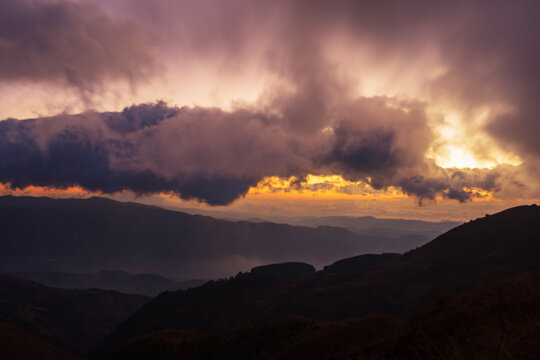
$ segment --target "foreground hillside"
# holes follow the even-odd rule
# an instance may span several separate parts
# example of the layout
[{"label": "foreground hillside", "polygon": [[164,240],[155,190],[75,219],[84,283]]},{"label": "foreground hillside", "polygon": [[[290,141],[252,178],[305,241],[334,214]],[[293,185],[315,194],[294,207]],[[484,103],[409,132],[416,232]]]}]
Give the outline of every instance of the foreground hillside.
[{"label": "foreground hillside", "polygon": [[477,286],[466,292],[439,297],[428,310],[413,317],[409,322],[401,335],[384,354],[387,359],[431,359],[435,360],[454,359],[537,359],[540,352],[540,277],[536,275],[526,275],[509,279],[495,286]]},{"label": "foreground hillside", "polygon": [[540,271],[540,208],[535,206],[523,206],[504,211],[460,226],[442,235],[423,247],[392,259],[387,263],[339,272],[323,271],[311,276],[293,280],[241,276],[226,281],[210,282],[201,287],[185,291],[164,293],[151,301],[118,327],[105,342],[105,348],[110,349],[138,336],[165,329],[188,329],[217,330],[272,321],[288,315],[303,316],[320,320],[338,320],[363,316],[382,312],[406,319],[429,305],[435,297],[456,291],[461,291],[484,285],[495,284],[512,277]]},{"label": "foreground hillside", "polygon": [[287,317],[258,326],[253,326],[208,333],[197,331],[175,330],[166,330],[141,336],[121,346],[105,356],[106,360],[181,359],[330,359],[357,359],[366,354],[383,352],[390,342],[396,339],[403,329],[404,324],[395,318],[382,314],[376,314],[357,319],[346,320],[338,322],[319,321],[298,317]]},{"label": "foreground hillside", "polygon": [[46,342],[28,334],[17,328],[4,322],[0,322],[0,359],[13,360],[27,360],[31,359],[48,360],[81,360],[83,359],[53,346]]},{"label": "foreground hillside", "polygon": [[287,261],[301,261],[321,266],[338,259],[361,253],[402,252],[430,240],[423,237],[388,238],[375,236],[359,235],[345,229],[336,227],[322,227],[312,228],[269,223],[233,222],[177,212],[156,207],[132,203],[124,203],[102,198],[78,199],[59,199],[5,196],[0,198],[0,273],[14,272],[49,271],[74,273],[99,271],[112,268],[135,273],[151,273],[164,275],[174,279],[213,278],[228,276],[256,265]]},{"label": "foreground hillside", "polygon": [[30,334],[61,348],[80,354],[85,354],[95,348],[111,330],[146,302],[150,299],[140,295],[129,295],[116,292],[96,289],[84,290],[72,290],[51,288],[34,282],[7,276],[0,276],[0,322],[8,323]]},{"label": "foreground hillside", "polygon": [[404,323],[388,315],[378,314],[352,319],[331,322],[295,317],[288,317],[261,325],[211,332],[180,330],[164,330],[138,337],[120,346],[103,357],[107,360],[180,359],[188,360],[195,359],[282,359],[350,359],[441,360],[464,359],[536,359],[540,351],[540,276],[516,278],[493,287],[479,287],[461,294],[454,294],[439,298],[431,307]]}]

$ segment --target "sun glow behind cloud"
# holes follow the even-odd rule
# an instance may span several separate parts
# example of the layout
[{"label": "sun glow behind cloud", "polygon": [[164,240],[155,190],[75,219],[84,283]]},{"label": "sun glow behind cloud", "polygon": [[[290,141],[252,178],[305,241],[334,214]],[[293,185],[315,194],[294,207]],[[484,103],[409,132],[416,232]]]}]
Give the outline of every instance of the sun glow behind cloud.
[{"label": "sun glow behind cloud", "polygon": [[357,198],[385,200],[407,197],[408,196],[393,186],[383,190],[377,190],[367,183],[362,181],[349,181],[338,175],[321,176],[309,174],[306,178],[301,180],[295,177],[288,178],[272,177],[268,177],[264,179],[256,186],[251,188],[246,196],[261,198],[325,198],[330,199]]},{"label": "sun glow behind cloud", "polygon": [[[340,77],[348,79],[354,89],[354,96],[381,96],[404,102],[411,101],[423,102],[426,106],[428,122],[434,136],[426,157],[435,161],[437,165],[444,168],[467,169],[492,169],[501,164],[518,166],[524,162],[519,156],[501,148],[486,132],[486,126],[492,118],[514,111],[507,103],[492,103],[469,107],[461,103],[454,94],[439,94],[433,87],[436,82],[448,75],[450,68],[438,46],[432,43],[427,38],[423,45],[415,44],[415,53],[413,58],[405,58],[403,54],[397,53],[390,56],[381,57],[377,46],[366,41],[350,38],[339,33],[329,39],[330,45],[325,54],[335,66]],[[370,71],[360,71],[367,68]],[[388,103],[390,107],[396,104]],[[467,109],[460,112],[460,108]]]},{"label": "sun glow behind cloud", "polygon": [[[488,109],[482,109],[465,121],[464,117],[455,111],[449,111],[443,116],[443,120],[438,122],[432,121],[431,126],[435,136],[432,145],[425,156],[432,159],[440,166],[444,168],[471,169],[492,169],[501,164],[508,165],[518,166],[523,163],[519,156],[515,155],[508,151],[504,151],[487,135],[483,129],[490,115],[493,116]],[[432,118],[437,115],[431,114]]]}]

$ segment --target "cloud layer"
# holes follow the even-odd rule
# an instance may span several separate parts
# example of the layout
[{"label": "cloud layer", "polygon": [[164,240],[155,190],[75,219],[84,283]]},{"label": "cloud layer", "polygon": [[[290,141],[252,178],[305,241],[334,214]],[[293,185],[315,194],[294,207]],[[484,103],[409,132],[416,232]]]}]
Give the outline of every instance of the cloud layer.
[{"label": "cloud layer", "polygon": [[[241,1],[111,1],[3,0],[0,25],[0,81],[66,82],[86,93],[121,78],[136,82],[160,62],[181,75],[173,80],[189,90],[191,85],[181,82],[193,64],[217,68],[232,78],[244,76],[243,68],[254,63],[261,76],[270,76],[274,81],[263,88],[255,103],[238,102],[230,110],[216,107],[174,107],[161,102],[135,105],[118,112],[91,112],[20,121],[7,120],[0,123],[0,180],[15,188],[33,185],[64,187],[78,184],[88,189],[112,192],[127,189],[140,193],[172,192],[186,199],[196,199],[212,204],[229,204],[267,176],[297,177],[300,183],[307,174],[342,175],[346,180],[363,181],[378,189],[394,186],[421,199],[433,199],[438,195],[464,202],[477,194],[472,187],[503,194],[513,191],[536,191],[540,149],[537,137],[540,121],[538,68],[540,49],[535,35],[540,33],[540,6],[534,1],[384,1],[291,1],[263,2]],[[434,114],[433,108],[456,109],[461,115],[460,127],[471,139],[479,139],[520,156],[524,164],[516,167],[501,165],[493,169],[444,169],[425,156],[439,137],[432,124],[444,120],[444,114]],[[385,91],[364,94],[371,73],[392,74]],[[481,156],[490,156],[490,146],[460,139]],[[487,114],[481,122],[475,116],[480,112]],[[157,57],[149,56],[154,43]]]},{"label": "cloud layer", "polygon": [[[48,186],[64,188],[79,185],[90,190],[111,193],[123,190],[131,190],[139,194],[165,192],[172,192],[185,199],[196,199],[215,205],[226,205],[244,194],[267,176],[296,177],[301,179],[308,174],[341,174],[345,179],[366,181],[376,188],[399,186],[407,193],[423,198],[434,198],[437,194],[462,201],[467,200],[472,194],[463,191],[463,187],[479,186],[490,191],[496,188],[496,172],[450,171],[439,168],[422,155],[429,143],[429,134],[421,110],[405,111],[389,107],[383,98],[355,100],[335,127],[307,136],[300,136],[283,125],[287,121],[280,117],[242,108],[229,112],[211,108],[172,108],[161,102],[128,107],[121,112],[98,113],[94,112],[20,121],[11,119],[0,122],[0,182],[9,183],[12,188],[23,188],[30,185]],[[411,146],[410,138],[426,138]],[[399,118],[399,128],[388,122]]]},{"label": "cloud layer", "polygon": [[85,91],[94,90],[105,81],[121,78],[134,82],[139,78],[150,72],[153,62],[150,52],[151,36],[134,24],[117,20],[104,13],[96,4],[86,1],[34,0],[3,0],[0,4],[0,81],[58,82],[70,85]]}]

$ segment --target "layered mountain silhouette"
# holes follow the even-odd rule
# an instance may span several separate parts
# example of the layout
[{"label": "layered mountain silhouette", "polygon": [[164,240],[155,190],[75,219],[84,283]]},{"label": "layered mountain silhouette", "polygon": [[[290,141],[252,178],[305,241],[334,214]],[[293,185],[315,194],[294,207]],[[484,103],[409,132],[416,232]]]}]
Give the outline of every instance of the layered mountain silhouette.
[{"label": "layered mountain silhouette", "polygon": [[115,269],[135,273],[153,273],[176,279],[211,278],[228,276],[257,265],[288,261],[306,262],[319,267],[348,256],[365,253],[396,252],[401,253],[429,241],[425,236],[386,237],[357,234],[344,228],[324,226],[314,228],[270,223],[234,222],[193,215],[135,203],[123,203],[104,198],[76,199],[59,199],[5,196],[0,198],[0,226],[2,233],[0,240],[0,273],[25,272],[52,272],[85,273],[99,272],[105,269]]},{"label": "layered mountain silhouette", "polygon": [[128,295],[113,291],[107,291],[98,289],[82,290],[60,289],[48,287],[37,283],[9,276],[0,275],[0,321],[16,327],[25,332],[60,348],[79,354],[86,354],[97,346],[112,329],[150,299],[146,296],[138,295]]},{"label": "layered mountain silhouette", "polygon": [[381,219],[370,216],[352,217],[354,216],[337,216],[315,217],[304,216],[306,217],[276,218],[274,222],[283,223],[288,223],[292,225],[313,227],[324,226],[332,226],[344,228],[360,235],[373,235],[391,238],[398,238],[405,237],[422,239],[422,237],[427,239],[428,241],[445,232],[461,224],[459,223],[450,221],[434,222],[430,222],[418,220],[396,219]]},{"label": "layered mountain silhouette", "polygon": [[520,206],[464,224],[440,236],[426,245],[389,261],[374,262],[373,266],[366,266],[364,262],[358,260],[359,268],[349,267],[343,272],[322,271],[310,276],[294,279],[277,279],[240,276],[227,280],[209,282],[200,287],[189,290],[165,293],[155,298],[118,327],[105,342],[105,348],[110,349],[138,336],[166,329],[196,329],[212,331],[241,326],[261,324],[291,315],[308,317],[319,320],[334,321],[360,317],[375,313],[386,313],[404,320],[425,308],[437,297],[448,296],[457,291],[466,291],[482,286],[490,286],[510,278],[540,271],[540,208],[536,206]]},{"label": "layered mountain silhouette", "polygon": [[381,236],[388,238],[398,238],[406,236],[423,241],[420,245],[453,228],[461,224],[457,222],[451,221],[430,222],[418,220],[377,218],[372,216],[280,216],[254,217],[247,213],[212,210],[206,210],[187,208],[182,208],[168,207],[169,209],[194,214],[199,214],[209,216],[215,218],[236,221],[245,221],[258,223],[263,222],[269,222],[299,226],[315,227],[324,226],[329,226],[345,228],[360,235]]},{"label": "layered mountain silhouette", "polygon": [[34,281],[48,286],[60,288],[82,289],[97,288],[108,290],[116,290],[124,293],[139,294],[150,296],[155,296],[165,291],[171,291],[190,288],[202,285],[206,281],[197,279],[181,281],[176,281],[154,274],[131,274],[123,271],[115,270],[104,270],[96,273],[76,273],[54,272],[24,272],[7,274],[12,276]]}]

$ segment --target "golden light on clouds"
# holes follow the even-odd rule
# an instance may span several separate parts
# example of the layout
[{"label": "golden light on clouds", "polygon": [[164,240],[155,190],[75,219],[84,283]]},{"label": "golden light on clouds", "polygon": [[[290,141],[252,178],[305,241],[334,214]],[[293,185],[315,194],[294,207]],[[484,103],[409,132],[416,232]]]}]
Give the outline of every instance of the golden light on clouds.
[{"label": "golden light on clouds", "polygon": [[485,108],[478,110],[469,116],[465,116],[456,111],[449,111],[442,117],[442,121],[432,121],[437,117],[436,112],[441,109],[434,107],[430,114],[432,120],[430,125],[434,134],[434,139],[431,146],[426,155],[429,158],[434,160],[436,164],[444,168],[473,169],[491,169],[501,164],[517,166],[523,163],[520,157],[508,151],[502,150],[484,130],[485,126],[491,117],[496,116],[498,112]]},{"label": "golden light on clouds", "polygon": [[474,187],[472,188],[465,187],[461,190],[468,192],[472,195],[472,199],[476,201],[486,201],[493,200],[494,198],[493,192],[488,191],[484,189]]},{"label": "golden light on clouds", "polygon": [[[265,199],[286,200],[303,199],[332,200],[343,200],[347,199],[366,200],[389,201],[407,198],[411,197],[395,187],[389,187],[385,189],[374,189],[369,183],[361,181],[349,181],[344,179],[339,175],[322,176],[310,174],[302,181],[295,177],[286,178],[276,177],[266,177],[255,186],[250,188],[245,198],[261,200]],[[0,183],[0,195],[30,196],[71,197],[80,197],[103,196],[107,195],[102,192],[90,191],[78,186],[73,186],[65,188],[60,188],[36,186],[28,186],[22,189],[11,189],[8,185]],[[494,199],[493,193],[480,188],[463,188],[463,190],[471,193],[474,201],[480,200],[485,201]],[[173,193],[162,193],[155,195],[160,198],[179,203],[195,206],[200,202],[192,200],[183,200]],[[440,201],[446,200],[439,195],[435,200]],[[113,195],[122,197],[123,191]]]},{"label": "golden light on clouds", "polygon": [[101,196],[105,195],[101,192],[97,192],[89,191],[81,187],[77,186],[72,186],[65,188],[44,187],[31,185],[21,189],[13,189],[6,185],[7,184],[0,183],[0,195],[28,196],[41,196],[64,197],[78,197]]},{"label": "golden light on clouds", "polygon": [[[251,188],[245,198],[252,199],[316,199],[339,200],[343,199],[389,201],[396,201],[412,197],[395,187],[389,187],[385,189],[374,189],[369,183],[361,181],[348,181],[337,175],[326,176],[308,175],[303,183],[294,177],[289,178],[271,177],[264,178],[257,186]],[[475,187],[463,187],[462,190],[471,194],[471,201],[491,201],[496,200],[493,193],[484,189]],[[432,201],[440,202],[448,199],[442,196],[438,196]]]},{"label": "golden light on clouds", "polygon": [[295,177],[288,178],[272,177],[268,177],[259,182],[256,186],[251,188],[246,196],[255,198],[310,198],[333,199],[355,198],[376,199],[381,200],[402,198],[408,196],[393,186],[383,190],[376,190],[366,182],[360,181],[349,181],[338,175],[323,176],[308,174],[305,179],[301,180]]}]

